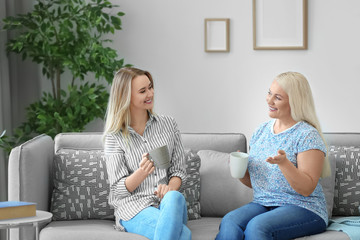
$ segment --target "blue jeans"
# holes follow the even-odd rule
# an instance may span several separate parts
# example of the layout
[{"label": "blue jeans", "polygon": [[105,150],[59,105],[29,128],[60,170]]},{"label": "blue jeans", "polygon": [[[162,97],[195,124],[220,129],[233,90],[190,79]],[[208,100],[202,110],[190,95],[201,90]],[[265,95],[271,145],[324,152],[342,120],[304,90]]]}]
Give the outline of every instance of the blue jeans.
[{"label": "blue jeans", "polygon": [[127,232],[135,233],[146,237],[151,240],[191,240],[191,231],[186,227],[187,219],[187,208],[185,199],[181,193],[177,191],[168,191],[165,195],[160,204],[159,208],[151,207],[145,208],[134,217],[128,221],[119,220],[120,222]]},{"label": "blue jeans", "polygon": [[267,207],[254,203],[250,203],[230,212],[224,216],[220,225],[220,230],[215,240],[240,240],[244,239],[249,240],[271,240],[275,239],[279,240],[292,239],[296,238],[320,233],[326,231],[326,225],[324,220],[316,214],[306,209],[293,205],[274,207]]}]

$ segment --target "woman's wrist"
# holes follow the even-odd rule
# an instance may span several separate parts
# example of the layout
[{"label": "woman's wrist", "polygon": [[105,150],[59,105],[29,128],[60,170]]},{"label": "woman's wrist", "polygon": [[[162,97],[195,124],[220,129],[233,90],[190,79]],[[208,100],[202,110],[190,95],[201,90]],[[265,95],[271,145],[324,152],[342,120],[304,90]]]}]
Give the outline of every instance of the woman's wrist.
[{"label": "woman's wrist", "polygon": [[141,168],[139,168],[133,173],[138,177],[139,177],[144,180],[149,174],[150,176],[150,173]]},{"label": "woman's wrist", "polygon": [[175,177],[171,177],[168,184],[170,190],[175,190],[175,191],[179,190],[181,185],[182,181],[180,177],[174,176]]}]

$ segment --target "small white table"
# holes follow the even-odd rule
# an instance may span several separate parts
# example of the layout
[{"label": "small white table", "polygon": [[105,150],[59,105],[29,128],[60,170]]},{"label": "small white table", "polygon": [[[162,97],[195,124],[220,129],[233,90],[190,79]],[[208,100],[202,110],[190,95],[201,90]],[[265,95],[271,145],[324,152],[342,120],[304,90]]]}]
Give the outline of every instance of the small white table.
[{"label": "small white table", "polygon": [[8,240],[9,236],[10,228],[15,228],[23,226],[27,226],[31,225],[31,226],[35,227],[36,240],[40,239],[39,238],[39,224],[42,223],[50,222],[52,217],[52,213],[44,211],[38,210],[36,212],[36,216],[30,217],[18,218],[14,219],[0,220],[0,229],[6,229],[6,239]]}]

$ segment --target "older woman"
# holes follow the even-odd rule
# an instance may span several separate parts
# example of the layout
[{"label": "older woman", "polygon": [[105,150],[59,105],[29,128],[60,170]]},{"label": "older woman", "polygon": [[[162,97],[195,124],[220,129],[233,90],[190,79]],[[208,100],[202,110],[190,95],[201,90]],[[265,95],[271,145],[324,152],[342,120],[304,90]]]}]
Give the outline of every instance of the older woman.
[{"label": "older woman", "polygon": [[251,240],[290,239],[320,233],[326,230],[328,219],[325,197],[319,181],[320,177],[328,175],[330,171],[329,165],[326,155],[327,151],[315,110],[311,90],[307,80],[302,74],[294,72],[286,72],[277,76],[271,85],[266,99],[269,109],[269,116],[273,119],[261,125],[255,132],[250,140],[249,163],[247,172],[240,182],[253,189],[254,194],[252,202],[228,213],[222,220],[219,232],[216,239],[221,240],[242,239]]}]

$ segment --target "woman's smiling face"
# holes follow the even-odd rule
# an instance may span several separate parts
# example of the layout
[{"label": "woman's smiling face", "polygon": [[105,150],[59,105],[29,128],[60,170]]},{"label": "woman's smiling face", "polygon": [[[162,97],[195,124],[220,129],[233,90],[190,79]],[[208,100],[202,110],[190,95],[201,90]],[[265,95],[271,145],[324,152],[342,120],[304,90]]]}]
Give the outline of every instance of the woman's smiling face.
[{"label": "woman's smiling face", "polygon": [[271,85],[268,94],[266,98],[269,108],[269,115],[271,118],[282,119],[286,119],[291,118],[291,109],[290,107],[288,94],[283,90],[277,82],[278,81],[274,80]]},{"label": "woman's smiling face", "polygon": [[152,109],[154,104],[153,103],[154,91],[152,82],[149,79],[146,75],[141,75],[132,79],[131,88],[131,108],[136,109],[150,110]]}]

